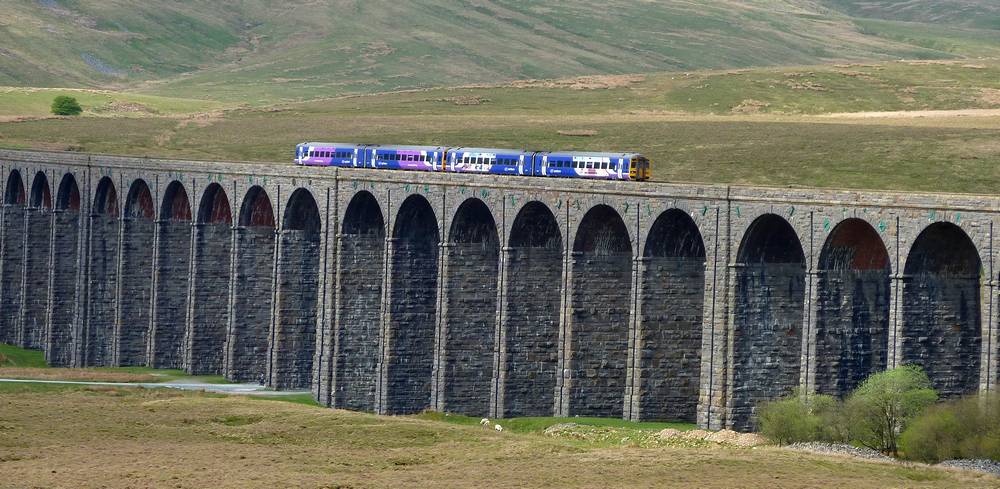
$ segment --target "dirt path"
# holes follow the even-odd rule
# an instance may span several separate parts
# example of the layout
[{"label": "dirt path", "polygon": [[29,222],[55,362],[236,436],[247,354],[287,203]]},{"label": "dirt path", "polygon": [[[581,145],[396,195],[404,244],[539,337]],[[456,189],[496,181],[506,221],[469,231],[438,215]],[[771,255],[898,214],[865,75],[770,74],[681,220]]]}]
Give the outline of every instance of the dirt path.
[{"label": "dirt path", "polygon": [[309,391],[304,390],[284,391],[275,391],[258,384],[218,384],[184,381],[177,381],[157,383],[127,382],[104,382],[47,380],[11,379],[2,378],[0,383],[30,383],[99,386],[157,388],[167,388],[228,394],[260,396],[282,396],[302,394]]},{"label": "dirt path", "polygon": [[915,118],[932,117],[936,118],[945,117],[991,117],[1000,116],[1000,109],[962,109],[958,110],[931,110],[909,111],[862,112],[831,113],[818,115],[815,117],[832,118],[849,118],[858,119],[881,118]]}]

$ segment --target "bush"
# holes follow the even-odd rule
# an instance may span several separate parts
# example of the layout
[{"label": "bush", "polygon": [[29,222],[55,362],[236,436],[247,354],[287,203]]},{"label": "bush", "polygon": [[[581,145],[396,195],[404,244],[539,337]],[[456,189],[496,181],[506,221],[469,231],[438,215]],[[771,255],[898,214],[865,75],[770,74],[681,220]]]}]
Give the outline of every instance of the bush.
[{"label": "bush", "polygon": [[844,406],[845,435],[852,441],[887,454],[898,455],[898,438],[909,422],[937,400],[937,394],[921,367],[910,365],[871,375],[850,395]]},{"label": "bush", "polygon": [[56,115],[69,115],[67,116],[77,115],[82,112],[82,108],[76,99],[74,97],[64,96],[58,96],[54,98],[51,108],[52,113]]},{"label": "bush", "polygon": [[824,395],[801,395],[796,393],[788,397],[764,403],[757,409],[759,431],[772,441],[782,445],[799,442],[814,441],[832,441],[836,436],[836,414],[838,403],[833,397]]},{"label": "bush", "polygon": [[1000,394],[988,394],[981,396],[974,396],[934,406],[913,420],[910,425],[900,437],[900,446],[906,458],[931,463],[952,459],[990,459],[1000,462]]}]

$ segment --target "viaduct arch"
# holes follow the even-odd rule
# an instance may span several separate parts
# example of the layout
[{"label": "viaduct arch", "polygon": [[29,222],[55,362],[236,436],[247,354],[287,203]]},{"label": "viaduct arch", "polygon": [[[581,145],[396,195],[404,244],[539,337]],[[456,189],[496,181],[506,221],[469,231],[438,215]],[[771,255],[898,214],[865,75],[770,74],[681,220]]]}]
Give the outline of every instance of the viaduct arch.
[{"label": "viaduct arch", "polygon": [[311,389],[320,402],[334,407],[390,414],[435,410],[493,417],[572,415],[695,421],[706,427],[753,428],[756,403],[800,389],[843,396],[869,374],[901,364],[919,363],[945,397],[995,390],[999,374],[997,260],[1000,199],[989,197],[589,182],[157,160],[74,154],[0,151],[4,193],[0,232],[0,341],[44,350],[50,363],[69,366],[144,365],[173,367],[286,389]]}]

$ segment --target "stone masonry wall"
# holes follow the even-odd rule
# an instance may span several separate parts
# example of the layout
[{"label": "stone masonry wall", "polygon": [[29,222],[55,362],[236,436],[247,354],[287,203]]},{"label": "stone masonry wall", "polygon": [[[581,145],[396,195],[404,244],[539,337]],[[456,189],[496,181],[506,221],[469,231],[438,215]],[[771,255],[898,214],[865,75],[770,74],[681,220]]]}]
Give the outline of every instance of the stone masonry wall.
[{"label": "stone masonry wall", "polygon": [[91,217],[91,234],[88,281],[89,297],[88,316],[86,320],[85,343],[85,357],[81,362],[83,366],[110,366],[113,358],[116,305],[115,297],[118,273],[118,221],[115,217],[104,214],[98,214]]},{"label": "stone masonry wall", "polygon": [[496,326],[498,254],[497,243],[473,243],[454,243],[448,247],[447,265],[448,296],[447,321],[445,333],[444,411],[473,416],[488,416],[493,376],[494,346]]},{"label": "stone masonry wall", "polygon": [[736,302],[733,330],[733,388],[731,412],[733,430],[747,430],[752,428],[753,417],[760,402],[788,395],[799,385],[804,291],[804,270],[800,264],[767,263],[746,266],[739,269],[735,286]]},{"label": "stone masonry wall", "polygon": [[625,391],[627,354],[632,262],[629,253],[604,255],[582,255],[574,257],[572,277],[573,292],[570,360],[571,378],[569,394],[569,416],[622,417]]},{"label": "stone masonry wall", "polygon": [[907,279],[903,292],[904,310],[902,340],[903,364],[917,364],[923,368],[942,398],[952,398],[975,392],[979,386],[981,340],[979,325],[979,278],[953,277],[928,273],[921,273]]},{"label": "stone masonry wall", "polygon": [[186,323],[189,270],[191,255],[191,223],[187,221],[164,221],[159,223],[158,249],[154,271],[155,281],[153,326],[151,332],[149,355],[149,365],[158,368],[182,368],[185,327]]},{"label": "stone masonry wall", "polygon": [[370,412],[375,410],[377,368],[381,349],[380,338],[382,285],[385,258],[385,238],[379,234],[346,234],[342,236],[339,258],[341,267],[339,296],[340,322],[334,405],[339,408]]},{"label": "stone masonry wall", "polygon": [[118,314],[115,325],[117,342],[115,359],[114,366],[141,366],[147,364],[147,337],[150,326],[153,262],[154,222],[143,219],[124,219],[122,223],[121,263],[117,296]]},{"label": "stone masonry wall", "polygon": [[558,349],[562,267],[562,255],[557,242],[555,248],[529,248],[517,249],[508,255],[508,306],[505,321],[506,332],[505,359],[506,370],[505,375],[503,417],[532,416],[552,416],[554,407],[554,392],[558,370]]},{"label": "stone masonry wall", "polygon": [[700,383],[700,369],[702,338],[702,317],[704,306],[705,267],[703,258],[654,257],[647,259],[642,279],[643,299],[638,351],[640,384],[640,416],[646,420],[679,420],[691,422],[695,421]]},{"label": "stone masonry wall", "polygon": [[886,368],[889,320],[889,276],[887,270],[830,270],[820,274],[818,280],[818,299],[816,327],[815,389],[817,393],[844,396],[858,386],[867,376]]},{"label": "stone masonry wall", "polygon": [[388,306],[390,318],[386,386],[387,398],[384,410],[390,414],[407,414],[419,412],[427,408],[430,403],[432,369],[433,365],[435,318],[435,307],[437,299],[438,245],[435,238],[424,241],[397,241],[392,259],[391,296]]},{"label": "stone masonry wall", "polygon": [[271,357],[271,386],[280,389],[290,389],[307,388],[311,385],[313,357],[315,348],[315,333],[319,283],[319,234],[302,231],[285,231],[281,232],[281,254],[279,261],[277,326],[274,333]]},{"label": "stone masonry wall", "polygon": [[51,211],[47,209],[28,209],[26,215],[26,234],[23,295],[19,329],[22,333],[20,346],[31,349],[40,349],[44,347],[45,326],[47,310],[50,241],[51,237]]},{"label": "stone masonry wall", "polygon": [[78,241],[80,226],[80,212],[73,210],[60,210],[54,212],[54,234],[55,244],[52,248],[51,265],[52,270],[50,286],[48,329],[46,359],[51,366],[70,366],[74,359],[74,328],[76,301],[76,289],[79,263],[78,250]]},{"label": "stone masonry wall", "polygon": [[24,207],[20,205],[4,205],[3,211],[4,217],[3,228],[4,236],[2,253],[3,257],[0,280],[0,342],[15,345],[19,337],[18,331],[20,307],[22,295],[22,279],[24,259]]},{"label": "stone masonry wall", "polygon": [[269,227],[239,227],[236,232],[236,260],[233,301],[233,320],[227,333],[226,350],[225,377],[231,381],[244,382],[262,382],[266,372],[273,292],[275,238],[274,229]]},{"label": "stone masonry wall", "polygon": [[223,370],[224,346],[228,321],[228,302],[231,264],[230,251],[232,246],[231,227],[228,223],[198,225],[195,229],[195,236],[193,274],[191,285],[190,328],[185,347],[185,367],[189,373],[200,375],[211,374],[221,374]]}]

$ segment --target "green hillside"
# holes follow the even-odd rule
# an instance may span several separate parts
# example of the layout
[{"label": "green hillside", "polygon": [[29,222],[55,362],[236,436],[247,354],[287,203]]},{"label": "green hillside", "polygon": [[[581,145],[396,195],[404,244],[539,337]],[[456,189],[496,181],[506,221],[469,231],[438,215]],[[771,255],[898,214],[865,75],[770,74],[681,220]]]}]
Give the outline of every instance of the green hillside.
[{"label": "green hillside", "polygon": [[[279,3],[262,0],[187,1],[148,0],[140,3],[117,0],[8,0],[0,4],[0,85],[16,86],[125,88],[156,95],[258,104],[344,94],[604,73],[635,73],[896,58],[939,59],[966,56],[1000,56],[1000,33],[977,21],[958,24],[934,14],[915,16],[909,8],[904,19],[870,13],[865,4],[848,0],[772,0],[693,2],[670,0],[655,2],[572,0],[542,4],[525,0],[481,0],[471,3],[442,0],[387,1],[295,0]],[[941,10],[929,0],[922,13]],[[968,15],[988,20],[976,10]],[[994,7],[982,0],[986,13]]]},{"label": "green hillside", "polygon": [[823,4],[855,17],[900,21],[930,23],[944,25],[990,29],[1000,29],[1000,4],[994,0],[824,0]]}]

